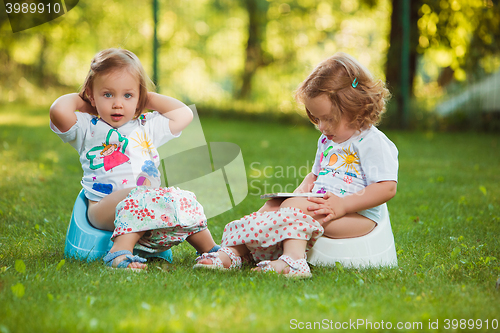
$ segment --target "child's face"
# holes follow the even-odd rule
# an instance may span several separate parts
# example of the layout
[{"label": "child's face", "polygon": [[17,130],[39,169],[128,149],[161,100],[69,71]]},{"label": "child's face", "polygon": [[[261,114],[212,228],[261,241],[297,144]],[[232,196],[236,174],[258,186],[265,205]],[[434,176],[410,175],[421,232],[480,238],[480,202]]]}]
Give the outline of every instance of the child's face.
[{"label": "child's face", "polygon": [[125,124],[134,118],[139,99],[140,89],[138,80],[126,70],[117,70],[105,75],[100,75],[95,78],[93,86],[93,90],[91,96],[91,104],[96,107],[98,113],[101,118],[110,125],[117,128]]},{"label": "child's face", "polygon": [[317,120],[317,127],[328,139],[337,143],[341,143],[348,140],[353,135],[357,132],[354,128],[350,127],[348,121],[345,117],[342,117],[339,122],[335,122],[332,109],[332,103],[327,95],[323,94],[316,97],[304,100],[305,107]]}]

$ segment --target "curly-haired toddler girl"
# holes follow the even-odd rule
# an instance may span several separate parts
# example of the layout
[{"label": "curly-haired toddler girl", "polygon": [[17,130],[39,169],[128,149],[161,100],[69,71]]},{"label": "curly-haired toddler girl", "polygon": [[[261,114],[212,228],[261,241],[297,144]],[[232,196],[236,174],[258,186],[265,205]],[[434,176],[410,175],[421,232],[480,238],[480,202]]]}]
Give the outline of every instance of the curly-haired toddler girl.
[{"label": "curly-haired toddler girl", "polygon": [[397,193],[398,151],[394,144],[376,127],[385,108],[389,93],[382,81],[374,79],[368,70],[352,57],[344,53],[337,53],[319,64],[299,87],[296,93],[296,100],[303,104],[310,120],[322,134],[319,138],[315,160],[312,170],[305,178],[295,192],[325,193],[323,197],[315,198],[296,197],[270,200],[257,212],[230,223],[225,228],[221,244],[222,248],[216,253],[203,254],[195,267],[214,268],[233,268],[241,266],[241,257],[250,253],[261,271],[273,271],[294,277],[307,277],[312,276],[305,255],[320,235],[332,238],[346,238],[363,236],[371,232],[381,222],[381,212],[386,202]]}]

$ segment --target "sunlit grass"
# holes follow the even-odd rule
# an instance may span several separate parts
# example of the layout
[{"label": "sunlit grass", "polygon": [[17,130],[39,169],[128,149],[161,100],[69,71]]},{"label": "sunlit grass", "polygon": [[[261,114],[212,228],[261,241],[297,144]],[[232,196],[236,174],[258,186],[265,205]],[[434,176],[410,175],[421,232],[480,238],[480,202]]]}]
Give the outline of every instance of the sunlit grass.
[{"label": "sunlit grass", "polygon": [[[164,332],[207,332],[288,331],[302,323],[342,323],[361,320],[373,323],[419,323],[428,331],[430,322],[439,321],[439,331],[446,331],[445,319],[483,320],[482,331],[487,331],[485,321],[500,320],[500,292],[494,285],[500,274],[500,176],[498,172],[500,139],[498,135],[387,132],[400,150],[400,166],[398,194],[389,204],[399,263],[399,268],[358,270],[339,267],[314,267],[312,280],[292,281],[270,275],[262,276],[246,268],[237,272],[192,271],[191,267],[197,255],[186,243],[174,249],[174,262],[171,266],[159,262],[151,263],[148,273],[134,274],[106,269],[100,262],[87,263],[64,258],[64,239],[73,203],[80,189],[81,170],[76,152],[49,130],[47,110],[24,108],[21,112],[26,119],[47,119],[41,126],[27,126],[23,123],[0,123],[0,312],[0,332],[131,332],[139,331]],[[198,109],[207,142],[233,142],[241,147],[250,186],[247,198],[234,209],[209,220],[209,226],[216,240],[220,240],[225,223],[260,208],[259,193],[264,190],[264,182],[285,186],[296,183],[295,173],[286,168],[293,165],[299,175],[303,166],[312,165],[318,134],[307,122],[293,122],[284,126],[276,122],[252,122],[203,117],[203,109]],[[3,107],[0,111],[0,119],[7,119],[11,108]],[[405,331],[417,331],[419,326]]]}]

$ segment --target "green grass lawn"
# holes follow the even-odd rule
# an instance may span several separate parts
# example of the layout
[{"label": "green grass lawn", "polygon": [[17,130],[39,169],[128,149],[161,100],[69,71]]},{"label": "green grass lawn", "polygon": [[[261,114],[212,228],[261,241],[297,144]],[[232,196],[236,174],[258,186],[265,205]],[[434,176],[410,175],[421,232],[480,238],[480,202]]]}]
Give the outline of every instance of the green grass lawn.
[{"label": "green grass lawn", "polygon": [[[4,105],[0,109],[0,324],[0,332],[204,332],[292,331],[312,327],[333,331],[342,327],[363,331],[370,327],[379,331],[460,331],[472,328],[487,331],[500,330],[500,290],[494,287],[500,275],[500,135],[472,133],[420,133],[386,132],[398,147],[400,164],[398,194],[388,203],[400,267],[392,269],[348,269],[340,267],[312,267],[313,278],[306,280],[287,280],[279,276],[254,273],[247,267],[240,271],[228,272],[192,271],[196,255],[187,243],[173,249],[174,262],[171,266],[154,261],[146,274],[107,270],[100,262],[88,263],[64,258],[64,240],[73,204],[80,189],[81,170],[76,152],[51,132],[48,126],[48,109]],[[308,122],[284,125],[271,122],[251,122],[203,117],[203,110],[199,110],[207,142],[231,141],[241,147],[249,182],[249,196],[235,208],[209,220],[209,227],[218,242],[225,224],[259,208],[263,202],[257,195],[274,184],[296,184],[297,178],[288,166],[294,166],[304,176],[307,172],[302,166],[311,166],[319,133]]]}]

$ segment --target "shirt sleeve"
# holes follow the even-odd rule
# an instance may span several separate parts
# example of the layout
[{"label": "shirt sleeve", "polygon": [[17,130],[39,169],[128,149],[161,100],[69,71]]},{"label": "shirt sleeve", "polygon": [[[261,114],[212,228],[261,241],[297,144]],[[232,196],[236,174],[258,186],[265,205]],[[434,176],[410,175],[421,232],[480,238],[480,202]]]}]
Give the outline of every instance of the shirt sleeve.
[{"label": "shirt sleeve", "polygon": [[318,140],[317,149],[315,157],[315,160],[311,171],[314,175],[318,176],[320,171],[321,171],[321,155],[323,151],[322,146],[322,140],[324,136],[322,134]]},{"label": "shirt sleeve", "polygon": [[62,132],[50,121],[50,127],[53,132],[59,136],[64,143],[68,143],[80,153],[84,147],[83,143],[85,139],[86,132],[89,126],[89,124],[95,117],[87,113],[75,112],[77,119],[76,123],[66,132]]},{"label": "shirt sleeve", "polygon": [[394,143],[387,138],[382,132],[376,130],[364,139],[359,145],[360,162],[366,178],[367,185],[382,181],[398,181],[398,151]]},{"label": "shirt sleeve", "polygon": [[147,128],[148,132],[152,134],[153,141],[153,145],[158,148],[172,139],[180,136],[182,132],[174,136],[171,132],[169,124],[170,120],[156,111],[148,113],[145,114],[146,123],[144,124]]}]

